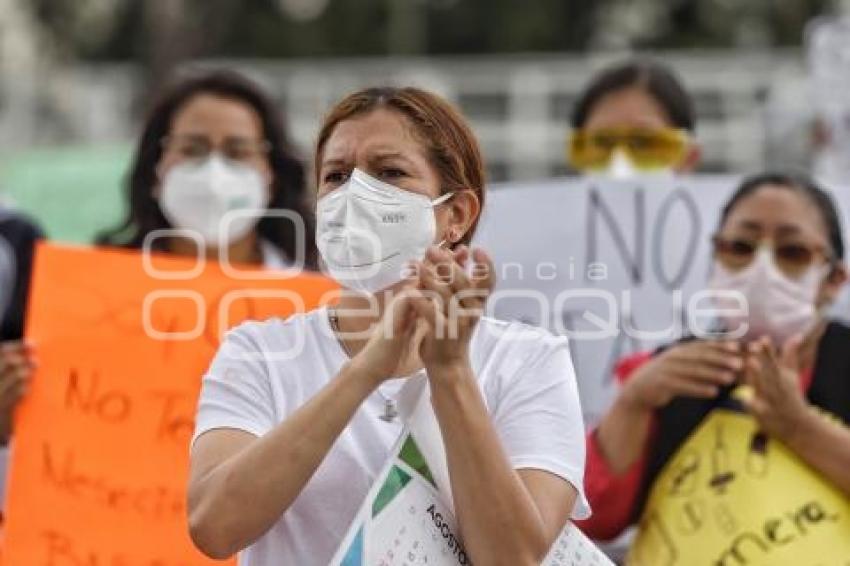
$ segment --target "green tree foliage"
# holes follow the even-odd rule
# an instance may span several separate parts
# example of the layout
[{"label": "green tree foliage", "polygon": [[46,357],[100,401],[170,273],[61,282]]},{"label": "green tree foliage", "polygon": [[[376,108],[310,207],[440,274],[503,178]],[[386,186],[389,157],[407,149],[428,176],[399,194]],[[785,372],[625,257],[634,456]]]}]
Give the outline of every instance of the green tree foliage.
[{"label": "green tree foliage", "polygon": [[465,54],[531,52],[566,52],[611,47],[672,48],[799,45],[807,20],[832,8],[837,0],[581,0],[314,0],[327,5],[317,18],[308,21],[290,16],[282,0],[21,0],[27,2],[39,23],[62,53],[81,59],[156,61],[156,48],[173,50],[178,57],[209,56],[279,58],[283,57],[364,56],[409,52],[425,54]]}]

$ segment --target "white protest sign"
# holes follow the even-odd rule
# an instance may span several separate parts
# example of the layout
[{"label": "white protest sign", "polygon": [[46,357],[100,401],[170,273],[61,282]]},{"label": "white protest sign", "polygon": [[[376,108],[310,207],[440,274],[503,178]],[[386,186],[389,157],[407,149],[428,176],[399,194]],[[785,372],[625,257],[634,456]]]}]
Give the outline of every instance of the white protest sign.
[{"label": "white protest sign", "polygon": [[[431,406],[425,375],[409,379],[400,394],[399,411],[406,424],[405,428],[373,485],[330,564],[334,566],[461,566],[473,563],[459,538],[441,433]],[[568,523],[542,564],[549,566],[614,566],[573,524]]]},{"label": "white protest sign", "polygon": [[[498,283],[488,303],[488,313],[498,318],[522,320],[569,336],[586,422],[596,423],[614,395],[613,370],[616,361],[629,353],[651,349],[695,330],[706,330],[709,303],[703,293],[710,267],[711,235],[716,231],[721,208],[741,179],[729,176],[696,176],[660,182],[567,178],[492,187],[474,243],[490,252],[496,262]],[[846,219],[850,214],[850,199],[846,190],[835,190]]]},{"label": "white protest sign", "polygon": [[399,410],[406,426],[356,516],[330,564],[334,566],[376,566],[412,565],[450,566],[472,564],[458,537],[457,523],[454,516],[446,461],[439,428],[432,428],[433,415],[425,375],[409,378],[399,395]]},{"label": "white protest sign", "polygon": [[330,565],[338,566],[382,566],[405,565],[465,565],[471,562],[459,539],[456,521],[440,494],[418,447],[409,432],[405,431],[364,502]]},{"label": "white protest sign", "polygon": [[542,562],[540,566],[614,566],[614,563],[593,544],[575,525],[568,523]]}]

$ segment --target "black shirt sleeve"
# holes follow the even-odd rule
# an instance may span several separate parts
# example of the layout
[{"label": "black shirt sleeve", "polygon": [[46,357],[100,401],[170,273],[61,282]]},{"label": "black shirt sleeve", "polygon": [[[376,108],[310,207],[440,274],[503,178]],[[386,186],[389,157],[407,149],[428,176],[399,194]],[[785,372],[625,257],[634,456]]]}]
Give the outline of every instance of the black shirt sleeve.
[{"label": "black shirt sleeve", "polygon": [[44,237],[43,232],[35,223],[21,215],[7,210],[0,210],[0,245],[10,251],[14,260],[8,263],[9,267],[13,272],[8,280],[12,282],[13,287],[9,296],[8,304],[0,314],[0,341],[20,339],[23,335],[26,305],[32,268],[34,247],[36,242]]}]

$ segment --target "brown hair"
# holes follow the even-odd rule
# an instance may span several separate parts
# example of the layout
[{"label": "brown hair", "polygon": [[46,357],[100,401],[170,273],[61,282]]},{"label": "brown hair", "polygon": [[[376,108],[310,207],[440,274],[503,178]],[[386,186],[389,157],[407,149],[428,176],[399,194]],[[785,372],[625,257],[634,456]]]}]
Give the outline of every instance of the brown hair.
[{"label": "brown hair", "polygon": [[[337,103],[325,118],[317,138],[315,156],[315,174],[318,178],[324,146],[336,127],[340,122],[384,108],[399,112],[408,119],[414,133],[427,148],[430,163],[437,171],[441,181],[442,194],[470,189],[476,194],[483,210],[485,198],[485,179],[483,161],[478,143],[471,129],[458,110],[441,97],[424,90],[412,87],[374,87],[352,93]],[[459,243],[469,243],[478,223],[479,214]]]}]

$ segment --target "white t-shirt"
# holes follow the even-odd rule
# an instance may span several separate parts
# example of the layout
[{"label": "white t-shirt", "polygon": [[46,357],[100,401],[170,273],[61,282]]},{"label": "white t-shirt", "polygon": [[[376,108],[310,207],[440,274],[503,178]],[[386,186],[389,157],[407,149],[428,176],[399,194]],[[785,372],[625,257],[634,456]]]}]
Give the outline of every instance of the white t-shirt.
[{"label": "white t-shirt", "polygon": [[287,258],[284,252],[264,237],[259,240],[263,266],[266,269],[272,269],[279,270],[291,268],[292,264]]},{"label": "white t-shirt", "polygon": [[[549,471],[569,481],[579,492],[573,518],[585,518],[590,512],[583,491],[585,439],[574,372],[565,338],[518,323],[507,323],[485,318],[479,322],[470,344],[471,364],[504,448],[514,469],[533,468]],[[348,358],[331,329],[326,308],[284,319],[244,323],[228,333],[204,380],[199,403],[194,439],[211,429],[234,428],[261,436],[283,421],[334,378]],[[240,566],[304,566],[328,564],[402,430],[401,418],[389,423],[379,418],[384,412],[386,400],[398,394],[404,379],[387,381],[361,406],[297,499],[266,534],[240,554]]]}]

